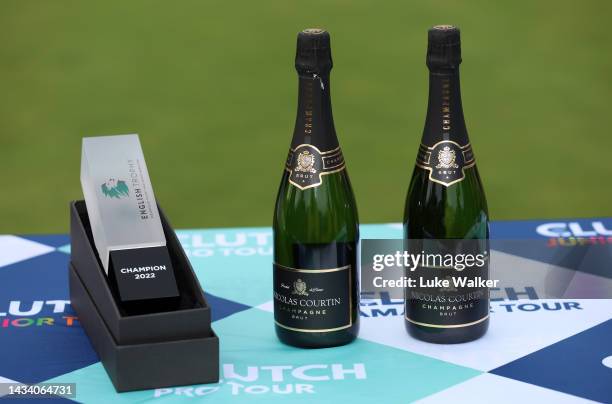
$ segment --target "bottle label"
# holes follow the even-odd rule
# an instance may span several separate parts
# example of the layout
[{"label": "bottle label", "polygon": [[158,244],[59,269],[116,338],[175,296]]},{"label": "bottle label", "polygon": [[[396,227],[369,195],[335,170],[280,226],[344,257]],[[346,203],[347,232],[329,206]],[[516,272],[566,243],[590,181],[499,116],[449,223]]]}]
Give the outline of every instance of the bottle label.
[{"label": "bottle label", "polygon": [[300,189],[303,190],[316,187],[321,185],[323,180],[324,175],[331,174],[345,169],[345,162],[340,147],[327,151],[320,151],[317,147],[307,144],[302,144],[290,150],[286,164],[286,169],[289,173],[289,182]]},{"label": "bottle label", "polygon": [[[413,272],[420,275],[419,284],[415,287],[407,288],[405,298],[405,319],[410,322],[422,326],[436,328],[458,328],[471,326],[486,320],[489,316],[489,288],[479,286],[479,281],[486,281],[489,277],[488,253],[484,266],[466,266],[461,272],[461,276],[475,283],[471,284],[466,282],[463,286],[456,285],[451,277],[458,276],[452,267],[430,267],[420,266]],[[449,287],[436,287],[435,280],[448,280]]]},{"label": "bottle label", "polygon": [[326,332],[342,330],[352,326],[352,313],[351,265],[344,266],[339,268],[321,269],[299,269],[286,267],[275,263],[273,267],[274,301],[274,314],[276,324],[290,330],[304,332]]},{"label": "bottle label", "polygon": [[474,166],[475,160],[470,143],[462,146],[455,142],[449,140],[445,140],[437,143],[431,147],[421,144],[418,152],[416,165],[419,167],[429,171],[429,180],[443,185],[447,187],[454,184],[462,181],[465,177],[464,169]]},{"label": "bottle label", "polygon": [[408,295],[405,310],[405,319],[410,322],[422,326],[436,328],[459,328],[474,325],[486,320],[489,316],[489,290],[485,288],[458,288],[454,290],[446,290],[440,289],[434,293],[430,290],[419,290],[414,288],[407,291]]}]

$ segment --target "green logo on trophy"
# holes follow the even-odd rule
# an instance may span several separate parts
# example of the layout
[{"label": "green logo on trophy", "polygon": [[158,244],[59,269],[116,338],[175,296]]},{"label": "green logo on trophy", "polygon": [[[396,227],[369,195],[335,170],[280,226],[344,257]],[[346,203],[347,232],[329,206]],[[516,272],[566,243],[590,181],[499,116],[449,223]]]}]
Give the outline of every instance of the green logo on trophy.
[{"label": "green logo on trophy", "polygon": [[129,194],[129,190],[127,185],[124,181],[111,178],[101,186],[102,192],[106,197],[119,199],[123,197],[127,197]]}]

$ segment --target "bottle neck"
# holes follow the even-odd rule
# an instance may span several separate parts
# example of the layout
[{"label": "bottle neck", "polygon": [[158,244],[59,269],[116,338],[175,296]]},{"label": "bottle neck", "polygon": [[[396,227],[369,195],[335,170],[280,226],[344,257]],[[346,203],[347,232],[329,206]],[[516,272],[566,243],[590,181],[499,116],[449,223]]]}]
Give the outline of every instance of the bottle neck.
[{"label": "bottle neck", "polygon": [[434,71],[430,71],[429,92],[429,97],[427,115],[422,140],[423,144],[430,147],[439,142],[445,140],[453,141],[462,146],[469,143],[463,112],[461,98],[459,72],[458,68],[453,70]]},{"label": "bottle neck", "polygon": [[307,144],[315,146],[322,152],[332,150],[338,147],[338,142],[334,126],[331,104],[329,73],[320,76],[312,73],[299,74],[299,85],[298,108],[293,138],[291,147],[294,149],[301,144]]}]

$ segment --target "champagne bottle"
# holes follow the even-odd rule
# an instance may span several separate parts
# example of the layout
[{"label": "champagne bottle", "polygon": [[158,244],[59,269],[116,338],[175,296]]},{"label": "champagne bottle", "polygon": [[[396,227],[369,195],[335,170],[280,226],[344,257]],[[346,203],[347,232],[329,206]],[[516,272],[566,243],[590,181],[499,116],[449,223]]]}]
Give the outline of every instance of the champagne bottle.
[{"label": "champagne bottle", "polygon": [[[460,32],[458,28],[442,24],[428,31],[427,65],[430,71],[429,98],[426,121],[405,205],[404,222],[404,238],[407,244],[413,243],[413,250],[422,250],[428,253],[444,244],[441,240],[451,241],[452,247],[444,252],[461,253],[462,246],[470,245],[469,249],[478,249],[485,258],[482,268],[468,268],[460,273],[454,272],[451,276],[464,276],[488,278],[489,234],[487,203],[472,151],[463,115],[459,79],[459,65],[461,61]],[[409,334],[421,340],[437,343],[458,343],[477,339],[487,331],[489,319],[489,291],[485,288],[450,288],[420,290],[408,287],[405,291],[405,324]],[[421,268],[421,274],[449,279],[449,268]]]},{"label": "champagne bottle", "polygon": [[285,344],[302,347],[326,347],[347,344],[356,338],[359,326],[359,292],[357,276],[357,248],[359,236],[357,210],[345,164],[335,131],[331,107],[329,74],[332,67],[329,33],[319,29],[308,29],[298,33],[295,65],[299,78],[298,112],[292,141],[276,202],[273,227],[274,249],[273,278],[275,327],[278,338]]}]

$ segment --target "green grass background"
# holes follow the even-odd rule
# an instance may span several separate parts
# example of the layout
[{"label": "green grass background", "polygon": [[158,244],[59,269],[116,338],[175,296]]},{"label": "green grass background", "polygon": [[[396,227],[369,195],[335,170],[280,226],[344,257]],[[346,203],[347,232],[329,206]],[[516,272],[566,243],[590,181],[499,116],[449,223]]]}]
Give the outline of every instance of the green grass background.
[{"label": "green grass background", "polygon": [[611,116],[612,30],[609,25],[612,5],[609,1],[442,1],[420,2],[394,1],[124,1],[120,2],[0,0],[0,233],[68,232],[68,201],[81,197],[79,178],[81,136],[139,133],[157,196],[176,227],[270,225],[274,202],[294,124],[297,83],[293,63],[296,32],[306,27],[321,26],[331,31],[335,67],[332,73],[332,92],[336,125],[355,191],[362,223],[399,221],[423,125],[427,94],[427,72],[424,62],[427,27],[442,23],[457,24],[462,28],[464,62],[462,68],[464,109],[493,220],[612,215],[612,143]]}]

